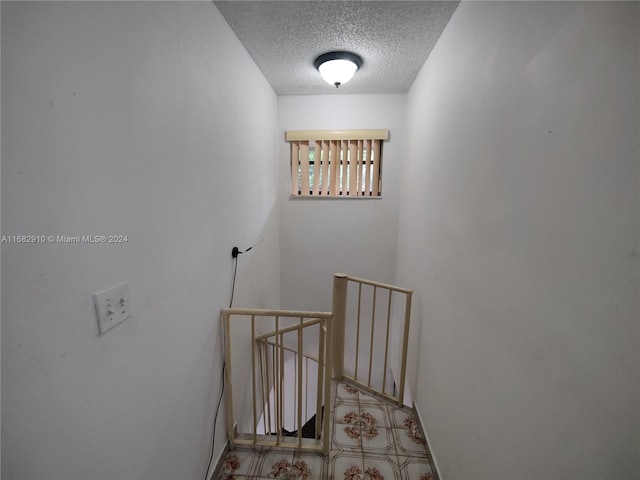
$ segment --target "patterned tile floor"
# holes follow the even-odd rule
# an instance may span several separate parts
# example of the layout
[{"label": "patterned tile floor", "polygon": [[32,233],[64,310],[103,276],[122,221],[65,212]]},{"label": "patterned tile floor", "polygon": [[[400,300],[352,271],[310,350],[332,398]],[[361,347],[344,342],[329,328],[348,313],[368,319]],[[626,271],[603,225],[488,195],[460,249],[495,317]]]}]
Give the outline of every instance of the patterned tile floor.
[{"label": "patterned tile floor", "polygon": [[398,408],[394,405],[360,391],[346,383],[336,383],[334,387],[334,401],[331,407],[332,438],[331,451],[328,459],[314,453],[296,453],[278,449],[238,448],[228,454],[224,461],[218,480],[274,479],[303,480],[437,480],[426,444],[413,412],[407,408]]}]

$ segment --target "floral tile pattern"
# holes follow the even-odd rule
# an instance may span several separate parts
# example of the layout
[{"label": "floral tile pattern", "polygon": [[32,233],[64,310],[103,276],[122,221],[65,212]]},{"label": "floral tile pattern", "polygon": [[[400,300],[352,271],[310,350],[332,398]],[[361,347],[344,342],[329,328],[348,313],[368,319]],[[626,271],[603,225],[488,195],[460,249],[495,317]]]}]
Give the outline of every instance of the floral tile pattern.
[{"label": "floral tile pattern", "polygon": [[396,453],[395,440],[392,429],[382,428],[371,426],[362,429],[362,444],[363,454],[371,453],[382,454],[387,454],[395,457]]},{"label": "floral tile pattern", "polygon": [[335,399],[336,406],[344,402],[358,402],[359,394],[358,390],[347,384],[343,383],[339,383],[336,388],[336,392]]},{"label": "floral tile pattern", "polygon": [[364,423],[381,427],[392,427],[392,426],[387,409],[379,405],[360,405],[360,415]]},{"label": "floral tile pattern", "polygon": [[397,461],[397,456],[392,460],[385,456],[377,455],[371,455],[365,454],[363,459],[365,476],[365,480],[403,480],[400,467]]},{"label": "floral tile pattern", "polygon": [[329,466],[329,470],[327,480],[364,480],[363,460],[361,454],[346,453],[335,458]]},{"label": "floral tile pattern", "polygon": [[427,458],[405,457],[399,457],[399,462],[403,476],[402,480],[435,480],[435,476],[433,473],[431,465]]},{"label": "floral tile pattern", "polygon": [[335,423],[333,431],[333,443],[336,449],[343,451],[354,451],[361,452],[362,445],[361,440],[361,430],[359,425],[349,425]]},{"label": "floral tile pattern", "polygon": [[259,467],[255,473],[259,476],[265,478],[270,478],[289,479],[293,464],[293,452],[274,450],[265,454],[261,459]]},{"label": "floral tile pattern", "polygon": [[251,475],[259,462],[260,454],[249,449],[243,450],[239,449],[229,453],[223,461],[222,464],[221,474],[226,475],[222,478],[231,480],[232,477]]},{"label": "floral tile pattern", "polygon": [[334,422],[338,424],[349,424],[353,425],[360,424],[360,420],[359,407],[357,403],[344,403],[335,408],[334,417]]},{"label": "floral tile pattern", "polygon": [[323,480],[325,473],[325,467],[326,463],[324,458],[319,454],[296,452],[294,455],[291,480]]},{"label": "floral tile pattern", "polygon": [[424,436],[414,412],[406,407],[400,408],[377,397],[361,391],[346,383],[332,381],[332,395],[335,400],[329,408],[332,431],[331,451],[327,459],[319,454],[278,449],[238,448],[228,454],[222,462],[220,473],[215,480],[258,480],[262,479],[301,480],[438,480],[432,464]]},{"label": "floral tile pattern", "polygon": [[394,428],[407,428],[405,422],[408,418],[414,415],[412,411],[406,407],[401,408],[394,408],[390,415],[391,425]]},{"label": "floral tile pattern", "polygon": [[420,429],[416,422],[415,424],[411,421],[413,417],[409,417],[407,420],[409,427],[392,429],[395,436],[397,452],[399,456],[427,456],[426,442]]}]

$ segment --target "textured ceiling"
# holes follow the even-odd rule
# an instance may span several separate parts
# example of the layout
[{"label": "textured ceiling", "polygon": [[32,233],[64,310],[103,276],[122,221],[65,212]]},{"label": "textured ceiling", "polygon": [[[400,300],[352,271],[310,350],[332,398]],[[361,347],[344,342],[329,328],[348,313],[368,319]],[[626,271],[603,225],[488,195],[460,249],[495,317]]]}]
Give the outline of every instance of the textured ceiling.
[{"label": "textured ceiling", "polygon": [[[214,2],[267,79],[277,94],[378,93],[406,93],[458,5],[457,1],[254,1],[237,0]],[[363,58],[363,65],[352,80],[338,89],[324,82],[312,63],[318,55],[332,50],[345,50],[355,52]]]}]

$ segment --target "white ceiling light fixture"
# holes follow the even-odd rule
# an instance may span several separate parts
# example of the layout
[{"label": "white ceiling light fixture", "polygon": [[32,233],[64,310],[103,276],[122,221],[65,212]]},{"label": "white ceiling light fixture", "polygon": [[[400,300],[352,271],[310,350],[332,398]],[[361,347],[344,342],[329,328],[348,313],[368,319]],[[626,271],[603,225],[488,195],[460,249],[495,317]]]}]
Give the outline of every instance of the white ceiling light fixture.
[{"label": "white ceiling light fixture", "polygon": [[344,51],[333,51],[321,55],[314,60],[314,65],[326,82],[337,87],[349,81],[354,75],[357,70],[361,67],[362,63],[361,57],[353,53]]}]

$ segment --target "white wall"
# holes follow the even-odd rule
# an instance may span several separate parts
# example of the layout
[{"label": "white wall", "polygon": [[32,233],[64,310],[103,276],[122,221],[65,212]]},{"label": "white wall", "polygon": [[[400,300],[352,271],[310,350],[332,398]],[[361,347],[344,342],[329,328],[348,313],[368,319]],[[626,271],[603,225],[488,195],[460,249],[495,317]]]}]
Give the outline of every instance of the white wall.
[{"label": "white wall", "polygon": [[[335,95],[278,96],[280,183],[281,295],[283,308],[331,311],[333,274],[340,272],[388,283],[395,283],[398,216],[398,207],[402,176],[401,167],[404,148],[406,108],[404,95]],[[326,130],[384,128],[390,131],[389,140],[383,143],[382,197],[376,199],[290,198],[290,144],[284,141],[285,131],[311,129]],[[352,286],[349,297],[348,320],[346,328],[345,369],[352,376],[355,365],[355,340],[357,289]],[[382,388],[384,349],[386,338],[385,323],[379,320],[374,331],[374,357],[379,360],[372,368],[372,385]],[[360,357],[367,360],[360,362],[359,372],[368,364],[369,344],[371,317],[371,291],[365,288],[363,294],[362,324]],[[377,301],[378,318],[386,318],[386,297]],[[389,368],[395,368],[399,353],[394,349],[390,353]]]},{"label": "white wall", "polygon": [[460,5],[408,94],[408,143],[398,245],[398,281],[416,288],[417,316],[421,324],[417,402],[444,480],[482,478],[503,479],[526,478],[639,478],[639,263],[639,146],[638,3],[497,3],[468,2]]},{"label": "white wall", "polygon": [[[283,308],[318,310],[331,310],[332,274],[340,272],[390,283],[394,282],[397,230],[397,214],[401,174],[400,170],[403,148],[405,112],[405,95],[316,95],[312,96],[278,96],[280,188],[281,290]],[[384,128],[390,130],[390,139],[383,145],[382,199],[318,199],[290,198],[290,145],[283,139],[286,130],[325,129],[359,129],[364,128]]]},{"label": "white wall", "polygon": [[[208,457],[213,414],[221,386],[220,308],[229,305],[233,265],[230,253],[234,245],[243,249],[264,236],[265,241],[240,259],[234,305],[279,307],[279,236],[277,200],[277,103],[275,94],[211,2],[2,3],[2,235],[115,234],[129,235],[124,245],[2,245],[2,479],[125,479],[202,478]],[[130,282],[134,317],[98,337],[92,293],[126,280]],[[225,444],[224,415],[219,417],[214,463]]]}]

